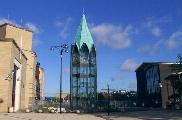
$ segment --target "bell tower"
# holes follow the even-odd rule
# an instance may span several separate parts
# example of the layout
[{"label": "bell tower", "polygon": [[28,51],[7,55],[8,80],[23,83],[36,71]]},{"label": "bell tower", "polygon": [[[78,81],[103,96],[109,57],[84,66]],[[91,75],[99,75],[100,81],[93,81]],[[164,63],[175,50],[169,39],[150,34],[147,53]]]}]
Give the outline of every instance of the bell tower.
[{"label": "bell tower", "polygon": [[97,73],[96,54],[96,49],[94,45],[93,39],[87,25],[86,18],[84,14],[83,13],[80,25],[78,30],[76,36],[74,43],[71,47],[71,63],[70,68],[71,66],[70,73],[70,99],[71,104],[70,104],[72,109],[79,109],[82,111],[87,112],[91,111],[96,107],[97,85]]}]

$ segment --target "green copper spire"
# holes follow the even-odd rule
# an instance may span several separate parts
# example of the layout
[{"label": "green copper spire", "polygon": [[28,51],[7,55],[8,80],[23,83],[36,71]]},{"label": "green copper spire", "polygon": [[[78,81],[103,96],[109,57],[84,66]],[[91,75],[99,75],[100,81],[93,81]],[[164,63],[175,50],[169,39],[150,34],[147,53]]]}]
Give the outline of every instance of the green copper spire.
[{"label": "green copper spire", "polygon": [[86,19],[84,13],[83,13],[80,25],[76,35],[75,42],[79,50],[83,44],[84,42],[86,44],[89,50],[90,51],[94,43],[90,32],[87,25]]}]

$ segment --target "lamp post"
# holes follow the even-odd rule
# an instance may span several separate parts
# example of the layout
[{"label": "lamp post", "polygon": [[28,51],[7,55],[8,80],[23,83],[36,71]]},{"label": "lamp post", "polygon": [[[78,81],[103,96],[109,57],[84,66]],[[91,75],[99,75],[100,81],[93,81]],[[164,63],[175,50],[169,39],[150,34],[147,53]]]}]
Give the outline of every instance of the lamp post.
[{"label": "lamp post", "polygon": [[54,50],[58,50],[60,53],[61,60],[61,64],[60,69],[61,67],[60,74],[60,114],[61,112],[61,105],[62,91],[62,64],[63,52],[69,53],[68,52],[68,45],[67,44],[63,44],[58,46],[53,46],[49,49],[53,51]]},{"label": "lamp post", "polygon": [[182,72],[182,55],[181,54],[177,54],[177,56],[179,60],[179,72]]},{"label": "lamp post", "polygon": [[100,89],[103,90],[107,91],[108,96],[107,99],[107,111],[109,117],[110,114],[110,91],[114,91],[116,89],[110,89],[109,84],[107,84],[107,89]]}]

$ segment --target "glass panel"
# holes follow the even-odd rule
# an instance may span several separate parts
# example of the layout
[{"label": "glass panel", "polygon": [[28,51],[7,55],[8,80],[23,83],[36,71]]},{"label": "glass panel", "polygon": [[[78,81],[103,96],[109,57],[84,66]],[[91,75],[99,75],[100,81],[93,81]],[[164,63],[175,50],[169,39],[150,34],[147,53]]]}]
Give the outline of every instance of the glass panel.
[{"label": "glass panel", "polygon": [[[96,79],[96,72],[97,74],[96,67],[96,61],[95,52],[94,52],[90,54],[88,51],[87,46],[82,46],[81,50],[79,52],[79,58],[78,65],[74,65],[74,63],[72,68],[71,68],[73,72],[73,76],[74,74],[78,74],[77,78],[72,76],[72,88],[73,96],[71,103],[72,101],[73,106],[77,107],[81,107],[81,108],[86,109],[91,108],[91,106],[94,102],[96,99],[96,91],[95,91],[97,86],[95,85]],[[75,58],[77,57],[73,58],[71,59],[77,59]],[[80,108],[75,108],[75,109],[79,109]]]}]

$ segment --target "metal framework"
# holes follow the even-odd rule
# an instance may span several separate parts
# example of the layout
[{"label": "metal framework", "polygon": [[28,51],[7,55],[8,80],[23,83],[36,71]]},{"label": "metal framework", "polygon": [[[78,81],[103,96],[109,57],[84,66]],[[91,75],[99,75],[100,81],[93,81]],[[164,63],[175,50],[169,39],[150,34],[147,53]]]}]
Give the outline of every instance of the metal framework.
[{"label": "metal framework", "polygon": [[89,112],[93,110],[96,106],[97,86],[97,72],[96,55],[96,51],[92,37],[87,25],[86,18],[84,14],[83,14],[80,25],[78,31],[76,35],[75,42],[71,47],[71,53],[70,78],[70,96],[71,108],[74,110],[78,109],[85,112]]},{"label": "metal framework", "polygon": [[84,43],[81,48],[80,51],[78,48],[76,44],[71,46],[71,84],[70,88],[71,94],[71,105],[72,109],[79,109],[85,111],[92,111],[95,107],[96,98],[97,90],[97,78],[96,51],[94,45],[93,45],[91,50],[89,53],[89,50],[86,44]]}]

